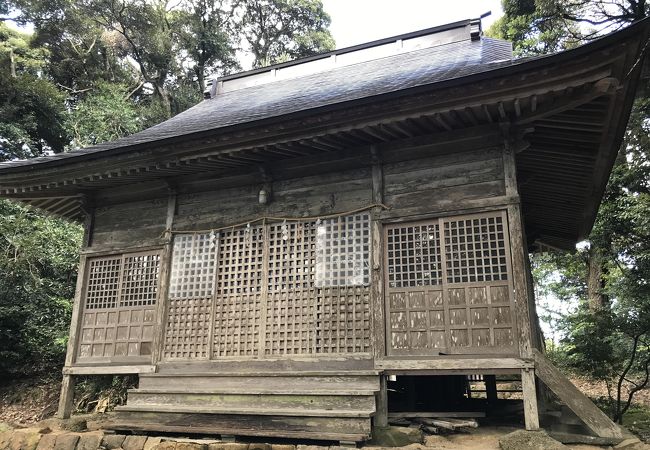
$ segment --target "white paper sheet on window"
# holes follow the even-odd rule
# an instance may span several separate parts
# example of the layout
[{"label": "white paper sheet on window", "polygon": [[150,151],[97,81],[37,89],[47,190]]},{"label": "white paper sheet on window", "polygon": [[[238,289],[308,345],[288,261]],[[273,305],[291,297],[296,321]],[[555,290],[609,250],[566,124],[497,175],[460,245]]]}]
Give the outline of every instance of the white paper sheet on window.
[{"label": "white paper sheet on window", "polygon": [[214,286],[216,258],[218,246],[218,237],[214,234],[177,234],[174,238],[169,294],[170,298],[175,299],[208,298],[212,296]]},{"label": "white paper sheet on window", "polygon": [[330,287],[362,286],[369,284],[370,273],[369,269],[370,249],[370,216],[367,212],[353,215],[324,220],[317,224],[316,249],[316,271],[315,284],[317,288]]}]

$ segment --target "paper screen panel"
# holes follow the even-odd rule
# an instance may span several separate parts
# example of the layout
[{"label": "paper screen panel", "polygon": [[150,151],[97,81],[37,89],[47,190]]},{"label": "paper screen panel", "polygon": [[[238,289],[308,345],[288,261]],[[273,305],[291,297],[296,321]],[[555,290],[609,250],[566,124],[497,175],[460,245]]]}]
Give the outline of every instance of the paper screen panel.
[{"label": "paper screen panel", "polygon": [[209,298],[213,295],[215,276],[216,259],[218,247],[218,238],[216,234],[175,234],[171,266],[169,298],[174,299],[191,299],[195,298],[202,299]]},{"label": "paper screen panel", "polygon": [[317,224],[316,249],[316,262],[315,285],[319,288],[369,285],[370,280],[369,262],[370,254],[370,215],[365,213],[350,215],[324,220]]}]

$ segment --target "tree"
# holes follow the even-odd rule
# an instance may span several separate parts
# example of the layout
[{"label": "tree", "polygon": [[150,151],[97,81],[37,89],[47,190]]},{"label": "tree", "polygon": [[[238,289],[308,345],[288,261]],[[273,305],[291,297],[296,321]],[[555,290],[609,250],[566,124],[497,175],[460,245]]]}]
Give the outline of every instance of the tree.
[{"label": "tree", "polygon": [[0,159],[9,159],[39,156],[48,151],[61,152],[67,142],[67,134],[64,126],[65,114],[64,95],[49,81],[39,76],[43,63],[42,58],[48,53],[45,49],[32,46],[29,36],[11,29],[0,21],[0,85],[4,87],[0,92]]},{"label": "tree", "polygon": [[103,142],[114,140],[134,133],[143,128],[142,121],[142,115],[137,106],[129,98],[129,90],[127,86],[102,82],[78,103],[71,112],[68,121],[68,125],[72,138],[72,146],[76,148],[88,146]]},{"label": "tree", "polygon": [[288,60],[309,56],[334,49],[335,45],[334,40],[328,29],[331,22],[329,15],[325,12],[321,0],[240,0],[236,3],[241,19],[241,33],[254,58],[253,67],[261,67]]},{"label": "tree", "polygon": [[546,1],[524,0],[502,0],[504,15],[493,24],[487,32],[490,36],[511,41],[514,45],[514,53],[518,56],[531,56],[551,53],[574,47],[581,41],[578,37],[578,27],[574,24],[569,24],[561,18],[548,12],[549,5]]},{"label": "tree", "polygon": [[195,76],[202,93],[206,87],[205,78],[208,72],[226,74],[232,70],[241,68],[235,56],[236,44],[235,46],[236,34],[233,18],[234,11],[221,1],[199,0],[184,3],[178,19],[180,47],[188,56],[188,65]]},{"label": "tree", "polygon": [[62,365],[66,347],[78,259],[81,231],[79,226],[48,218],[5,200],[0,200],[0,343],[0,377],[13,377],[51,372]]}]

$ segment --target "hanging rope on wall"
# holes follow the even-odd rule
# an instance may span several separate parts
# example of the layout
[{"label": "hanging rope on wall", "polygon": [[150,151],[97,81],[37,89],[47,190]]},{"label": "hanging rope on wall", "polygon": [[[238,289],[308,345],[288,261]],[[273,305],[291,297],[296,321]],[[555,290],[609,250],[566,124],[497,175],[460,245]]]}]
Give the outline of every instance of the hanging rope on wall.
[{"label": "hanging rope on wall", "polygon": [[282,222],[286,227],[286,222],[301,222],[315,220],[317,224],[326,219],[337,218],[369,210],[375,208],[381,208],[387,210],[391,208],[383,203],[375,203],[362,208],[336,213],[318,216],[298,217],[288,217],[262,216],[255,219],[235,224],[214,228],[198,230],[180,230],[166,229],[161,235],[161,239],[166,233],[177,234],[191,234],[210,233],[211,236],[217,236],[216,233],[225,230],[232,230],[239,227],[246,226],[248,230],[252,224],[262,222],[263,225],[270,222]]}]

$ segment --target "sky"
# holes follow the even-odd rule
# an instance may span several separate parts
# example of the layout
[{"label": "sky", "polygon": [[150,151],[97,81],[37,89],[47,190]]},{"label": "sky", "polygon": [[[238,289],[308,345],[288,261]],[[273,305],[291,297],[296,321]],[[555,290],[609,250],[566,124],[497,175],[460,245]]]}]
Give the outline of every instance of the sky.
[{"label": "sky", "polygon": [[483,19],[483,30],[487,29],[492,23],[502,15],[501,0],[339,0],[323,0],[324,9],[332,17],[332,23],[330,29],[336,41],[336,47],[341,48],[391,36],[410,32],[471,18],[477,18],[491,10],[492,15]]}]

